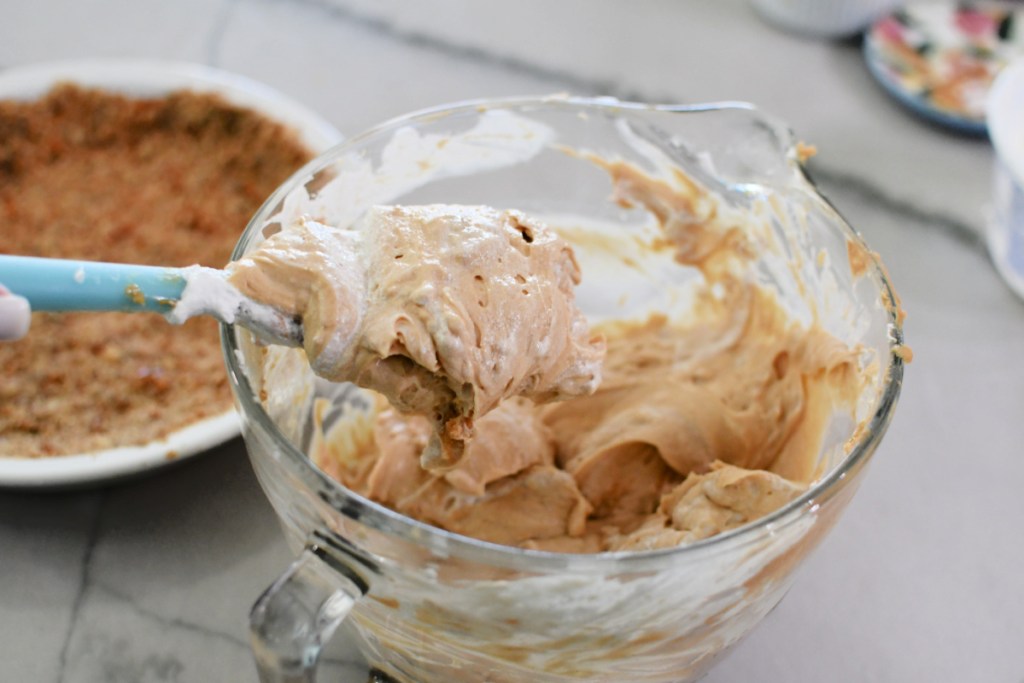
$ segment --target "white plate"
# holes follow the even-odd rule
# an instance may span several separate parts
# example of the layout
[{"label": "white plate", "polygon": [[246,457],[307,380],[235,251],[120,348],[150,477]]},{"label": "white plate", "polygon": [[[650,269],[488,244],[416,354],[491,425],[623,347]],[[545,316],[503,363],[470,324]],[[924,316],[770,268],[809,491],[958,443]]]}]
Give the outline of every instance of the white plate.
[{"label": "white plate", "polygon": [[[159,96],[181,89],[218,94],[230,103],[250,108],[295,130],[301,140],[313,153],[319,153],[342,140],[340,132],[319,114],[263,84],[242,76],[197,64],[142,60],[76,60],[14,67],[0,72],[0,99],[34,99],[44,95],[56,82],[67,81],[138,97]],[[85,454],[28,459],[0,457],[0,488],[50,488],[96,484],[144,472],[193,456],[235,437],[239,432],[238,416],[233,411],[199,421],[160,440],[140,446],[119,448]]]}]

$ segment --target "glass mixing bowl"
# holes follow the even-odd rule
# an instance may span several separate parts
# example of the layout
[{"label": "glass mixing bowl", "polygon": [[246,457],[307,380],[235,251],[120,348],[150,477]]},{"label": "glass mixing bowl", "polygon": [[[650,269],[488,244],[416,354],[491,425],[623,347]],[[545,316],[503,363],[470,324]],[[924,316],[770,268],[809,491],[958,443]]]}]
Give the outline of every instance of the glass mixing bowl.
[{"label": "glass mixing bowl", "polygon": [[754,241],[763,252],[751,266],[750,277],[773,291],[795,320],[815,322],[859,351],[865,386],[854,416],[834,414],[817,457],[819,476],[803,495],[756,522],[683,547],[648,552],[571,555],[504,547],[460,536],[410,519],[351,492],[322,473],[306,455],[315,425],[310,415],[313,397],[330,399],[327,422],[357,415],[372,403],[359,388],[314,380],[300,351],[258,346],[244,329],[223,328],[224,351],[253,467],[298,557],[257,602],[251,614],[252,644],[262,681],[313,680],[321,646],[346,618],[370,666],[399,681],[687,681],[696,679],[775,607],[793,580],[793,571],[826,534],[850,499],[892,416],[902,381],[900,312],[884,271],[857,235],[804,178],[790,131],[747,104],[660,106],[564,98],[470,102],[404,116],[344,142],[297,173],[268,200],[247,228],[234,253],[236,259],[293,217],[306,213],[336,225],[349,225],[374,203],[466,203],[518,209],[544,217],[573,243],[584,275],[576,300],[591,320],[644,317],[653,311],[683,316],[703,280],[698,271],[678,265],[667,253],[639,250],[637,241],[655,236],[650,214],[610,202],[611,182],[586,155],[630,161],[666,178],[680,169],[727,205],[750,213],[762,228]]}]

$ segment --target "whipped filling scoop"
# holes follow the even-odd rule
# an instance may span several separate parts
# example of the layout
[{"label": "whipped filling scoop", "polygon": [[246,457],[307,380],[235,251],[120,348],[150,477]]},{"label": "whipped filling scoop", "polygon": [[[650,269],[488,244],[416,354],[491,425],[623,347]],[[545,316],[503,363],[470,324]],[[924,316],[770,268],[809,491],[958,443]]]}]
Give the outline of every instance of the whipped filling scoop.
[{"label": "whipped filling scoop", "polygon": [[399,413],[423,416],[432,427],[418,458],[424,469],[442,472],[457,466],[474,434],[474,423],[510,397],[525,397],[538,404],[592,394],[599,384],[605,340],[592,332],[574,302],[574,288],[582,277],[571,247],[543,224],[518,212],[478,206],[374,206],[356,227],[343,229],[304,218],[268,238],[251,253],[227,266],[228,281],[246,297],[302,321],[304,350],[315,374],[332,381],[347,381],[382,394]]}]

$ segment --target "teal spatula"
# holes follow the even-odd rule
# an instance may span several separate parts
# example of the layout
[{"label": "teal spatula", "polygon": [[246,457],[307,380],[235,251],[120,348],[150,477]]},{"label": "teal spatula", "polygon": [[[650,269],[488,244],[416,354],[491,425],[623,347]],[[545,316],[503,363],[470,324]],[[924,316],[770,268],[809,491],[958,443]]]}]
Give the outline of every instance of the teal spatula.
[{"label": "teal spatula", "polygon": [[242,325],[267,341],[292,346],[302,346],[302,323],[273,308],[245,297],[227,280],[223,271],[197,266],[175,268],[5,255],[0,255],[0,282],[12,292],[26,298],[34,311],[88,311],[159,312],[172,322],[179,323],[196,315],[209,315],[225,323]]}]

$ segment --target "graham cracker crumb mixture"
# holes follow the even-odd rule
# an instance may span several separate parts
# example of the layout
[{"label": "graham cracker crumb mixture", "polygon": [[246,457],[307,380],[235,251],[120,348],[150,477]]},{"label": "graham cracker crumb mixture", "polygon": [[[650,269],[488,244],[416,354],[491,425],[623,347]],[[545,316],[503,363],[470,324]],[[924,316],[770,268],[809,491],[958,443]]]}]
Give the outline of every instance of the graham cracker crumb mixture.
[{"label": "graham cracker crumb mixture", "polygon": [[[134,99],[64,84],[36,102],[0,101],[0,253],[171,266],[223,266],[248,220],[270,193],[311,156],[290,131],[252,111],[230,105],[214,96],[183,91],[157,99]],[[0,456],[53,456],[147,443],[194,422],[227,411],[232,401],[221,359],[216,323],[202,318],[174,327],[153,314],[97,313],[35,313],[26,339],[0,345]]]}]

